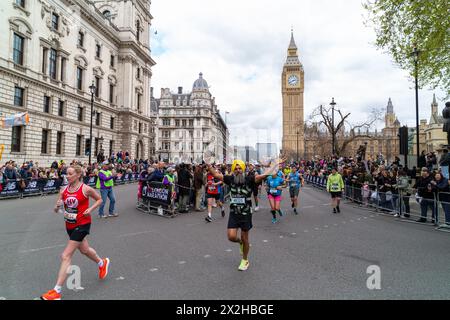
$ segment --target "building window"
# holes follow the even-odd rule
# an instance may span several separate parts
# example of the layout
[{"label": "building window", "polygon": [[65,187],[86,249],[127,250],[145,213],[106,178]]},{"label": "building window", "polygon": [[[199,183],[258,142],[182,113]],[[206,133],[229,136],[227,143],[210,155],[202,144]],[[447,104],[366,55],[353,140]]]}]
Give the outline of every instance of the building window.
[{"label": "building window", "polygon": [[114,85],[112,84],[110,84],[109,89],[109,102],[112,103],[114,102]]},{"label": "building window", "polygon": [[109,10],[105,10],[104,12],[103,10],[103,15],[106,19],[110,20],[111,18],[111,12]]},{"label": "building window", "polygon": [[78,106],[77,109],[77,120],[81,122],[83,121],[84,115],[84,108],[80,106]]},{"label": "building window", "polygon": [[59,22],[59,16],[57,14],[53,13],[52,16],[52,29],[54,30],[58,30]]},{"label": "building window", "polygon": [[95,151],[94,155],[98,155],[99,151],[98,153],[99,149],[99,138],[95,138],[94,141],[94,151]]},{"label": "building window", "polygon": [[89,138],[85,140],[85,155],[89,155],[90,153],[91,146],[91,142],[89,141],[91,141]]},{"label": "building window", "polygon": [[78,45],[81,47],[85,46],[84,45],[84,33],[80,31],[78,34]]},{"label": "building window", "polygon": [[99,77],[95,77],[95,95],[97,98],[100,97],[100,79]]},{"label": "building window", "polygon": [[112,140],[110,140],[109,145],[109,153],[111,156],[114,150],[114,141]]},{"label": "building window", "polygon": [[76,138],[76,156],[81,156],[81,145],[83,140],[83,136],[79,135],[77,135]]},{"label": "building window", "polygon": [[17,106],[23,107],[24,105],[24,89],[16,86],[15,88],[14,101],[14,105]]},{"label": "building window", "polygon": [[163,126],[170,126],[170,119],[163,119]]},{"label": "building window", "polygon": [[189,120],[189,126],[192,127],[194,126],[194,122],[191,118],[191,120]]},{"label": "building window", "polygon": [[142,123],[139,122],[138,127],[138,133],[141,134],[142,132]]},{"label": "building window", "polygon": [[138,20],[137,19],[136,26],[137,31],[136,29],[136,35],[137,41],[140,41],[140,21]]},{"label": "building window", "polygon": [[186,127],[187,122],[184,118],[182,121],[182,127]]},{"label": "building window", "polygon": [[138,94],[137,97],[137,108],[139,113],[142,112],[141,107],[141,94]]},{"label": "building window", "polygon": [[137,67],[137,79],[140,79],[140,73],[141,75],[140,68],[140,67]]},{"label": "building window", "polygon": [[48,113],[50,113],[50,109],[51,99],[49,96],[44,96],[43,108],[43,112]]},{"label": "building window", "polygon": [[49,74],[51,78],[56,80],[56,67],[57,55],[57,51],[54,49],[50,49],[49,64]]},{"label": "building window", "polygon": [[101,120],[101,113],[97,112],[96,111],[96,115],[95,122],[96,126],[100,126]]},{"label": "building window", "polygon": [[78,90],[82,90],[83,88],[82,89],[83,79],[83,69],[81,67],[77,67],[77,88]]},{"label": "building window", "polygon": [[163,138],[170,138],[170,131],[166,130],[164,130],[163,133]]},{"label": "building window", "polygon": [[12,132],[11,147],[11,151],[14,152],[20,152],[21,150],[22,129],[22,126],[16,126],[12,127]]},{"label": "building window", "polygon": [[15,33],[14,34],[13,53],[13,59],[14,63],[19,65],[23,65],[24,42],[24,38],[19,35]]},{"label": "building window", "polygon": [[170,150],[170,142],[163,142],[163,149],[166,150]]},{"label": "building window", "polygon": [[43,129],[42,132],[41,150],[42,155],[43,154],[47,154],[48,152],[48,142],[49,130]]},{"label": "building window", "polygon": [[180,120],[176,119],[175,122],[175,126],[179,127],[180,125]]},{"label": "building window", "polygon": [[114,55],[111,55],[110,58],[110,67],[114,67]]},{"label": "building window", "polygon": [[64,144],[63,139],[64,134],[65,133],[57,131],[56,148],[56,154],[58,155],[62,155],[63,151],[62,153],[63,142]]},{"label": "building window", "polygon": [[23,8],[25,8],[25,0],[15,0],[15,3],[19,6]]},{"label": "building window", "polygon": [[48,52],[48,49],[47,48],[43,48],[42,65],[42,70],[41,70],[43,74],[46,74],[47,67],[46,64]]},{"label": "building window", "polygon": [[101,54],[101,46],[100,44],[96,44],[96,57],[99,58],[100,58]]},{"label": "building window", "polygon": [[58,116],[63,117],[64,115],[64,102],[63,100],[59,100],[58,107]]},{"label": "building window", "polygon": [[114,125],[115,119],[116,118],[112,117],[110,119],[110,129],[114,129]]}]

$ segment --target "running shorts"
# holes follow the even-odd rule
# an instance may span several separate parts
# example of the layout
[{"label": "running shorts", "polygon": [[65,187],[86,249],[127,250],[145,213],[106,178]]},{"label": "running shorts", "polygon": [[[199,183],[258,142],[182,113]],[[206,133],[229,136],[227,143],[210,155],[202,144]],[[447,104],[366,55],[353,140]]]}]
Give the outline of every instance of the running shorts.
[{"label": "running shorts", "polygon": [[230,212],[229,216],[228,225],[228,229],[240,229],[245,232],[248,231],[252,228],[252,215],[250,214],[245,215],[232,213]]},{"label": "running shorts", "polygon": [[281,195],[277,196],[275,196],[271,194],[269,194],[268,197],[269,200],[275,200],[277,202],[281,202],[282,198],[282,196]]},{"label": "running shorts", "polygon": [[69,236],[70,240],[78,242],[82,242],[86,236],[90,233],[90,228],[91,224],[87,224],[83,225],[80,225],[73,229],[66,229]]},{"label": "running shorts", "polygon": [[289,188],[290,196],[291,198],[298,197],[299,193],[299,187],[291,187]]},{"label": "running shorts", "polygon": [[206,197],[207,199],[212,198],[216,200],[220,200],[220,196],[222,196],[218,193],[219,194],[208,194],[207,192]]},{"label": "running shorts", "polygon": [[341,198],[342,196],[342,192],[340,191],[338,192],[329,192],[331,193],[331,197],[334,198]]}]

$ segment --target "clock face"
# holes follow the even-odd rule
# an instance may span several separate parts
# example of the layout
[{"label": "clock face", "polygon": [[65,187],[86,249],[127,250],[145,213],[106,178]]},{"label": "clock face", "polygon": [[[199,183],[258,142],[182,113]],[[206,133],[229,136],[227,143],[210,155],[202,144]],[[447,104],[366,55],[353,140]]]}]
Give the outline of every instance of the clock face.
[{"label": "clock face", "polygon": [[288,81],[289,85],[294,86],[298,84],[299,80],[299,78],[295,75],[291,75],[288,77]]}]

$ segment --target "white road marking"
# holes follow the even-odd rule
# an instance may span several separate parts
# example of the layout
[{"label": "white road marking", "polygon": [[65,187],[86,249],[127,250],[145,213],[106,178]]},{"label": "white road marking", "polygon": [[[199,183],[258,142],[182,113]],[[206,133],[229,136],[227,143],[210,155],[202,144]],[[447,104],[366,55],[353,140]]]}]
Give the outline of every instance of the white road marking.
[{"label": "white road marking", "polygon": [[320,230],[320,228],[315,228],[316,231]]},{"label": "white road marking", "polygon": [[282,234],[280,237],[279,235],[279,238],[283,238]]},{"label": "white road marking", "polygon": [[267,243],[269,241],[267,240],[263,240],[263,242]]},{"label": "white road marking", "polygon": [[296,233],[291,233],[291,235],[296,235]]},{"label": "white road marking", "polygon": [[232,252],[232,249],[227,249],[224,251],[228,252]]},{"label": "white road marking", "polygon": [[26,253],[35,252],[48,249],[51,249],[55,248],[62,247],[66,246],[66,244],[62,244],[60,245],[52,246],[39,248],[26,250],[22,251],[19,252],[22,253]]},{"label": "white road marking", "polygon": [[328,225],[323,226],[326,228],[328,228]]},{"label": "white road marking", "polygon": [[366,217],[364,217],[364,219],[369,219]]},{"label": "white road marking", "polygon": [[181,265],[186,263],[186,261],[179,261],[178,263]]},{"label": "white road marking", "polygon": [[151,230],[153,231],[148,231],[133,233],[131,233],[120,235],[117,237],[120,238],[130,236],[134,236],[143,234],[152,233],[156,231]]},{"label": "white road marking", "polygon": [[148,271],[152,272],[158,271],[158,268],[153,268]]},{"label": "white road marking", "polygon": [[209,255],[204,255],[204,258],[208,258],[212,256]]},{"label": "white road marking", "polygon": [[117,278],[115,279],[117,280],[124,280],[125,278],[121,276]]}]

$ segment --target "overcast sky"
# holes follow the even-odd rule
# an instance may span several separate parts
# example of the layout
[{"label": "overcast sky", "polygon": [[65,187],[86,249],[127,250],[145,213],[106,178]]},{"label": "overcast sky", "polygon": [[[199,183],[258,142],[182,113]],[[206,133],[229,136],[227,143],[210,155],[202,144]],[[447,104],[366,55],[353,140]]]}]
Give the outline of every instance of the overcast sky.
[{"label": "overcast sky", "polygon": [[[394,111],[402,124],[415,126],[415,98],[413,83],[408,74],[395,66],[388,55],[376,49],[373,44],[375,39],[374,30],[364,25],[365,11],[360,0],[227,0],[152,0],[151,11],[153,16],[151,40],[152,55],[157,64],[153,69],[152,85],[155,89],[155,97],[160,98],[160,88],[170,88],[174,94],[181,85],[184,92],[190,92],[199,72],[203,73],[223,117],[226,111],[230,112],[227,116],[231,144],[254,145],[258,142],[277,142],[280,149],[282,120],[281,113],[281,72],[286,59],[292,26],[300,58],[305,70],[305,91],[304,96],[305,120],[314,108],[321,104],[329,104],[334,96],[338,108],[352,113],[350,121],[356,123],[368,117],[367,112],[373,108],[385,108],[389,97],[393,100]],[[437,97],[440,111],[445,104],[440,100],[444,97],[443,91],[424,89],[419,91],[420,118],[429,120],[433,91]],[[377,126],[380,130],[384,124],[380,122]]]}]

